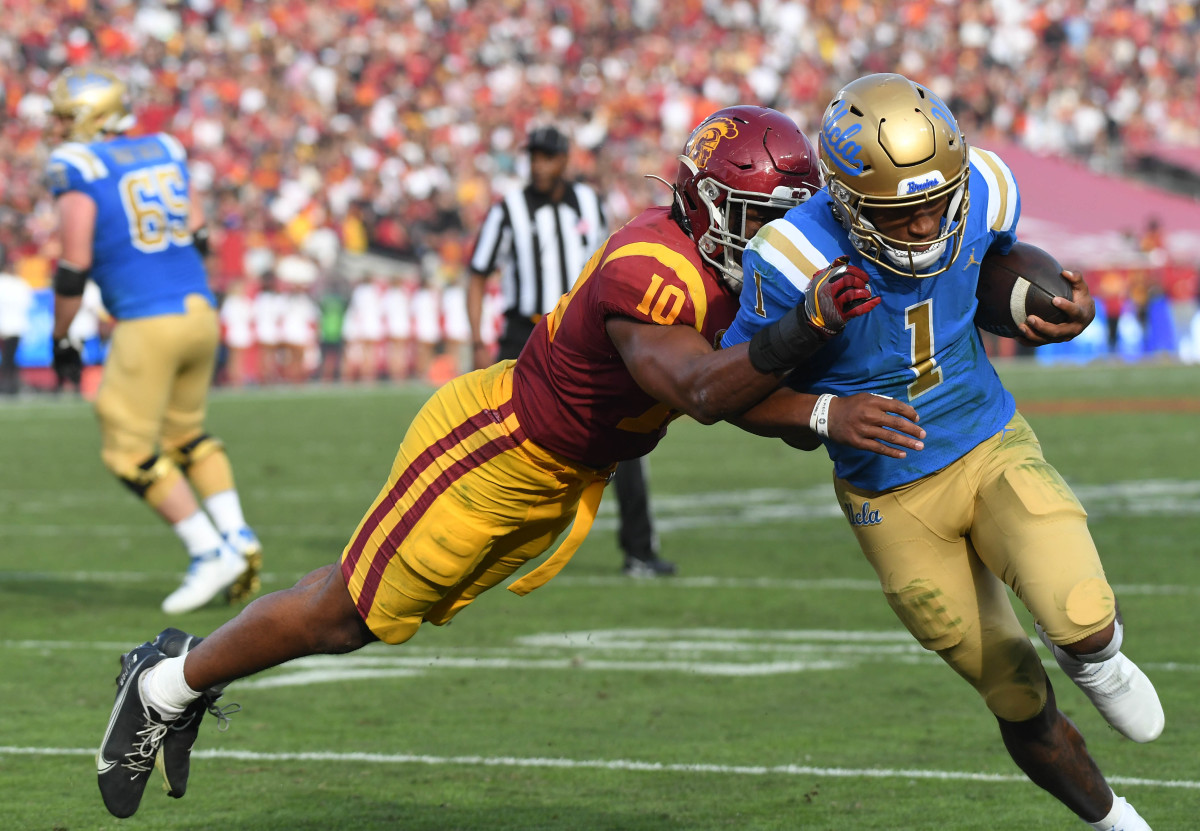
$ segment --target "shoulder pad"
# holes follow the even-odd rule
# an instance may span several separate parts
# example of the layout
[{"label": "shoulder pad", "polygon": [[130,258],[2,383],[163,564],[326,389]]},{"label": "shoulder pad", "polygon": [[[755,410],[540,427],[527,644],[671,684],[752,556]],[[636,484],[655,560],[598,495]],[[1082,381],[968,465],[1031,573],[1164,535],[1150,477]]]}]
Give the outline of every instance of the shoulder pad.
[{"label": "shoulder pad", "polygon": [[72,142],[61,146],[52,152],[46,168],[46,184],[55,195],[71,189],[82,189],[85,184],[107,177],[109,171],[103,160],[86,144]]},{"label": "shoulder pad", "polygon": [[[972,167],[983,177],[987,188],[986,221],[987,227],[996,231],[1012,231],[1016,223],[1019,198],[1019,191],[1011,169],[993,152],[974,147],[970,147],[970,156]],[[977,207],[972,203],[973,210]]]},{"label": "shoulder pad", "polygon": [[804,291],[813,275],[829,267],[830,260],[796,225],[786,219],[778,219],[763,227],[752,241],[748,249],[800,291]]}]

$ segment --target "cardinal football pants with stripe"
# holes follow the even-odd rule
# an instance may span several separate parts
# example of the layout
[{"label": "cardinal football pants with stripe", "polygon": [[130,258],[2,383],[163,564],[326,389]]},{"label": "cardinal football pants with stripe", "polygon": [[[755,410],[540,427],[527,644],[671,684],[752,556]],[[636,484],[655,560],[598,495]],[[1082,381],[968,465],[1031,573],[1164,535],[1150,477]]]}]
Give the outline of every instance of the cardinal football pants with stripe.
[{"label": "cardinal football pants with stripe", "polygon": [[435,392],[409,426],[386,483],[343,552],[340,568],[351,596],[371,632],[387,643],[402,643],[411,637],[423,621],[442,625],[483,592],[501,582],[528,561],[544,553],[573,520],[586,487],[605,480],[610,473],[581,466],[545,450],[527,439],[512,405],[513,361],[507,361],[458,377]]}]

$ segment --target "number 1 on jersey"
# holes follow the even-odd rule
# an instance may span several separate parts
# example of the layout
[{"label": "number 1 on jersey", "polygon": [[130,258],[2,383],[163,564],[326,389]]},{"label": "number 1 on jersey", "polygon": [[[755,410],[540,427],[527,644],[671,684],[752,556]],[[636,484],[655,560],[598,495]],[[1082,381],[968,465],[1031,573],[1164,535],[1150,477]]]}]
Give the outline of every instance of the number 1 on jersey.
[{"label": "number 1 on jersey", "polygon": [[934,357],[934,345],[932,298],[909,307],[905,311],[906,330],[910,330],[910,370],[917,378],[907,386],[908,397],[910,401],[914,399],[940,384],[944,380],[942,367],[938,366]]}]

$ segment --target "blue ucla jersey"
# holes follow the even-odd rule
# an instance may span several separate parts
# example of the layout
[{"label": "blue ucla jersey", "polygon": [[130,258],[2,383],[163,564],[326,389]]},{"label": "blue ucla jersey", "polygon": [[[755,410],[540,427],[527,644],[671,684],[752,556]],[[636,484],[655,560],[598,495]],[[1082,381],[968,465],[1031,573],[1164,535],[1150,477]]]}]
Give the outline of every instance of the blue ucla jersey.
[{"label": "blue ucla jersey", "polygon": [[[883,299],[878,308],[853,320],[808,363],[789,374],[786,384],[803,391],[841,395],[869,392],[908,402],[917,410],[926,433],[923,451],[908,451],[906,459],[895,459],[824,440],[838,477],[866,490],[883,490],[917,480],[948,465],[1000,430],[1015,413],[1014,401],[987,358],[974,323],[979,263],[990,248],[1006,254],[1016,240],[1015,228],[1020,214],[1019,193],[1010,169],[992,152],[972,148],[965,235],[957,258],[946,272],[930,278],[905,277],[880,268],[857,252],[834,213],[826,190],[764,227],[748,247],[743,258],[744,283],[738,315],[721,342],[726,346],[742,342],[801,303],[812,276],[842,255],[869,274],[872,291]],[[953,254],[953,245],[949,242],[939,267]]]},{"label": "blue ucla jersey", "polygon": [[52,152],[47,169],[47,182],[55,198],[68,191],[80,191],[91,197],[97,206],[91,277],[99,286],[105,307],[119,320],[182,313],[186,296],[198,293],[214,303],[202,258],[196,250],[188,226],[189,204],[189,179],[184,148],[175,138],[162,133],[138,138],[121,137],[90,143],[66,143]]}]

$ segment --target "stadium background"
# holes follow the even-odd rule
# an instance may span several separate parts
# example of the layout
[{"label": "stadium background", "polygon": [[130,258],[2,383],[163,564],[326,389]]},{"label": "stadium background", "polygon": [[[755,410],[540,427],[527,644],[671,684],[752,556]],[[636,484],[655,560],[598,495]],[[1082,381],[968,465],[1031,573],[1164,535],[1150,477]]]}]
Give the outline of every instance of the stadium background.
[{"label": "stadium background", "polygon": [[[96,60],[129,76],[143,129],[171,129],[187,144],[208,194],[223,255],[210,262],[218,288],[258,290],[254,270],[299,254],[322,269],[306,290],[320,300],[335,268],[393,268],[408,281],[450,282],[494,191],[521,178],[519,140],[531,123],[559,122],[574,136],[573,168],[608,192],[616,223],[666,193],[641,175],[666,172],[688,126],[708,109],[749,98],[784,108],[813,130],[822,100],[855,73],[900,67],[950,99],[971,137],[1021,162],[1026,235],[1053,232],[1051,249],[1099,253],[1124,324],[1120,355],[1145,357],[1147,325],[1192,299],[1195,197],[1193,168],[1200,125],[1196,92],[1197,24],[1192,3],[695,2],[525,3],[183,3],[4,1],[0,40],[0,233],[8,267],[44,287],[52,265],[50,206],[41,186],[43,91],[63,65]],[[679,578],[636,582],[617,575],[616,511],[607,499],[589,540],[554,584],[524,599],[493,591],[454,626],[423,632],[410,646],[287,665],[232,689],[243,709],[228,732],[203,731],[183,802],[151,790],[130,829],[336,829],[626,831],[853,831],[1079,827],[1052,798],[1026,782],[999,746],[986,708],[900,628],[830,498],[827,458],[794,453],[725,425],[705,427],[681,419],[653,457],[655,514]],[[170,528],[152,522],[98,463],[93,413],[75,396],[26,396],[0,413],[0,699],[6,705],[0,750],[0,829],[113,829],[95,790],[94,750],[112,701],[116,654],[167,624],[210,633],[234,612],[216,604],[178,621],[156,611],[181,569]],[[1196,599],[1200,592],[1197,368],[1172,362],[1095,361],[1082,368],[1004,361],[999,369],[1059,469],[1080,495],[1126,616],[1129,652],[1153,676],[1168,713],[1168,731],[1149,747],[1122,740],[1046,657],[1063,709],[1080,726],[1105,771],[1159,829],[1193,829],[1200,801]],[[247,511],[267,546],[266,590],[279,590],[337,555],[384,477],[391,455],[429,388],[422,383],[253,390],[212,396],[212,428],[235,450]],[[1104,326],[1089,328],[1093,354],[1107,354]]]},{"label": "stadium background", "polygon": [[[141,131],[167,130],[189,149],[194,180],[207,196],[213,228],[212,280],[217,291],[251,304],[273,277],[290,299],[296,340],[303,341],[303,367],[284,373],[262,365],[252,344],[237,372],[219,379],[244,384],[318,376],[318,340],[360,338],[370,358],[362,376],[440,379],[464,367],[461,283],[471,240],[492,198],[524,177],[523,136],[532,125],[555,122],[573,137],[571,169],[605,193],[613,227],[668,194],[645,174],[673,175],[675,154],[693,123],[711,110],[736,102],[758,102],[787,111],[811,134],[824,102],[848,79],[872,71],[902,70],[946,98],[972,142],[1006,153],[1024,187],[1025,234],[1086,273],[1100,306],[1098,322],[1079,343],[1040,351],[1041,360],[1160,354],[1195,361],[1196,268],[1200,254],[1200,101],[1196,82],[1200,40],[1195,3],[1149,2],[829,2],[671,2],[430,2],[129,2],[125,0],[9,0],[0,37],[0,265],[40,292],[18,358],[34,386],[48,382],[49,278],[54,260],[52,204],[41,184],[47,86],[64,67],[98,62],[127,78]],[[402,361],[389,360],[378,334],[383,292],[398,292],[413,323]],[[1034,187],[1069,175],[1097,193],[1060,204]],[[103,326],[92,324],[90,358],[101,359]],[[351,307],[341,333],[337,318],[357,289],[367,308]],[[989,347],[1008,356],[1015,344],[996,342]]]}]

